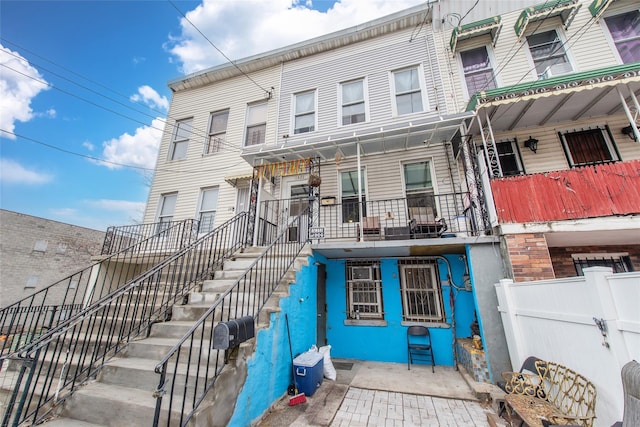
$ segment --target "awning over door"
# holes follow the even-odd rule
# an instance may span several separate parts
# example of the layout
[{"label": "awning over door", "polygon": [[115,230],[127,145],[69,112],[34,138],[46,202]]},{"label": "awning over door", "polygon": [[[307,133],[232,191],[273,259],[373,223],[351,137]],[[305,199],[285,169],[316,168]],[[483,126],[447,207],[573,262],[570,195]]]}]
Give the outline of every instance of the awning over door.
[{"label": "awning over door", "polygon": [[[597,117],[623,113],[624,107],[620,97],[621,92],[632,105],[631,91],[637,98],[640,94],[640,62],[555,77],[547,79],[484,91],[474,95],[467,107],[467,111],[483,111],[482,116],[489,115],[494,132],[509,131],[517,128],[541,126],[552,123],[578,120],[585,117]],[[478,132],[476,120],[471,123],[472,132]]]},{"label": "awning over door", "polygon": [[548,1],[544,3],[524,9],[517,20],[514,29],[519,39],[524,34],[529,23],[557,16],[561,17],[565,29],[568,28],[581,5],[578,0],[562,0],[558,1]]},{"label": "awning over door", "polygon": [[495,44],[502,25],[501,20],[501,16],[496,16],[494,17],[479,21],[456,27],[453,31],[450,40],[450,44],[451,52],[455,53],[457,44],[460,41],[474,37],[478,37],[487,34],[491,34],[492,43]]},{"label": "awning over door", "polygon": [[243,182],[251,181],[252,177],[252,173],[247,173],[249,174],[235,175],[231,176],[227,176],[224,178],[227,183],[234,187],[236,187]]}]

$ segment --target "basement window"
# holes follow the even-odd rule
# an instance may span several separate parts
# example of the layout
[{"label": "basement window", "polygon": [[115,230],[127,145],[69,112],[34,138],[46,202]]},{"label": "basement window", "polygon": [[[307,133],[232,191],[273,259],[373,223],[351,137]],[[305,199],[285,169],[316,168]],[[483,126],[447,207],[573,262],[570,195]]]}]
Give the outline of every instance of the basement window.
[{"label": "basement window", "polygon": [[381,283],[380,265],[379,261],[372,261],[368,260],[364,261],[348,260],[346,264],[347,316],[348,320],[347,324],[361,324],[371,320],[379,321],[384,319],[381,288]]},{"label": "basement window", "polygon": [[628,253],[590,253],[586,254],[572,254],[575,269],[578,276],[584,276],[584,268],[599,266],[604,267],[610,267],[614,273],[621,273],[634,271],[632,263]]}]

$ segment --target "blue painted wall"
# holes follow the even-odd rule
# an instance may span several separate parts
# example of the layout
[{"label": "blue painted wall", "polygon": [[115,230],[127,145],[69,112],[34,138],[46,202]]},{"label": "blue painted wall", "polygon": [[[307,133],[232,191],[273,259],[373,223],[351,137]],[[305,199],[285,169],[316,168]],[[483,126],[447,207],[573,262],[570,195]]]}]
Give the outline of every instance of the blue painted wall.
[{"label": "blue painted wall", "polygon": [[280,300],[280,312],[272,313],[269,329],[258,330],[255,353],[247,360],[248,376],[236,402],[234,413],[228,425],[242,427],[250,425],[252,421],[261,416],[273,403],[284,395],[293,380],[292,367],[285,318],[285,313],[288,314],[293,354],[294,357],[306,351],[316,342],[316,286],[317,268],[314,264],[315,258],[309,257],[309,266],[303,266],[296,276],[296,283],[289,286],[290,296]]},{"label": "blue painted wall", "polygon": [[[356,326],[343,324],[347,318],[346,291],[346,277],[345,260],[327,260],[327,339],[332,348],[332,357],[388,362],[403,363],[407,361],[406,338],[406,326],[402,326],[402,308],[398,262],[398,258],[381,259],[382,297],[386,326]],[[439,365],[454,365],[452,326],[451,289],[449,282],[447,264],[443,261],[438,261],[439,271],[442,286],[442,298],[448,327],[430,329],[433,343],[435,363]],[[470,337],[470,326],[474,319],[474,301],[472,292],[454,289],[456,337]],[[458,255],[445,255],[450,265],[454,284],[462,287],[465,268],[465,258]]]}]

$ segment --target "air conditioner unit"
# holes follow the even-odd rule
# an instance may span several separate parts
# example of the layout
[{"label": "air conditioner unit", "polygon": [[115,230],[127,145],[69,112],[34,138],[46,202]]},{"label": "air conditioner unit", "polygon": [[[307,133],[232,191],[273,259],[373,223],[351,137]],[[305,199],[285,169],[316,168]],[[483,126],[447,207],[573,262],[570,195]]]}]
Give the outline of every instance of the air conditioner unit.
[{"label": "air conditioner unit", "polygon": [[372,268],[369,266],[362,266],[354,267],[356,266],[352,267],[351,268],[351,276],[352,280],[372,280]]}]

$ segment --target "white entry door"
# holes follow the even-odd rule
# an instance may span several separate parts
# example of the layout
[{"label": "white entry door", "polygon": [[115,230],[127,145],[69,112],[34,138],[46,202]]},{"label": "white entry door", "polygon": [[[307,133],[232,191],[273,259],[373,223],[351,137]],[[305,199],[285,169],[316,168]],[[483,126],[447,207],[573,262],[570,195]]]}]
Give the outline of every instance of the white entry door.
[{"label": "white entry door", "polygon": [[301,218],[299,223],[293,223],[298,216],[305,210],[308,205],[308,194],[309,190],[307,180],[292,179],[285,182],[286,194],[283,198],[287,199],[283,205],[287,212],[283,216],[286,222],[286,226],[288,229],[288,241],[306,241],[308,232],[308,217]]}]

